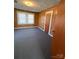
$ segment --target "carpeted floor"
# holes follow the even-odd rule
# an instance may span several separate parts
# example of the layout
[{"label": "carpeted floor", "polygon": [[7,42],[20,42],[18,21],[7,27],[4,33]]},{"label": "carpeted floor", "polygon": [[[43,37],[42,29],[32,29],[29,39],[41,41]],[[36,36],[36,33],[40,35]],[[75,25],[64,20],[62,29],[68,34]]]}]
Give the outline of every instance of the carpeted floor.
[{"label": "carpeted floor", "polygon": [[18,29],[14,30],[14,59],[50,59],[50,50],[51,38],[48,34],[42,31],[38,28],[27,28],[23,29]]}]

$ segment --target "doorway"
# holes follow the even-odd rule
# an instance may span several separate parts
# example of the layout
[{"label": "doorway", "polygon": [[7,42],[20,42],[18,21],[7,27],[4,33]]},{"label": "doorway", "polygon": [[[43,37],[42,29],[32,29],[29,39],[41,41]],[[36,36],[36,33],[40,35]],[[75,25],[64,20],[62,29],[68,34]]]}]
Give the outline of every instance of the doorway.
[{"label": "doorway", "polygon": [[50,35],[52,36],[50,32],[51,30],[51,23],[52,19],[53,11],[50,11],[46,12],[45,16],[46,16],[44,29],[45,31],[46,32]]}]

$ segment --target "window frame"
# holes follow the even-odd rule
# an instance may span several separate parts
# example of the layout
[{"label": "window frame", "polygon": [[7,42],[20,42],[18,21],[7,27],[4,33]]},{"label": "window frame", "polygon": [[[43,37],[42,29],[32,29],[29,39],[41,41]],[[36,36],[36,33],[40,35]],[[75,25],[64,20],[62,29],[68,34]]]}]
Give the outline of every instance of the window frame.
[{"label": "window frame", "polygon": [[28,14],[26,13],[31,14],[33,14],[34,18],[33,16],[33,24],[18,24],[18,19],[19,21],[18,16],[17,14],[17,24],[20,25],[34,25],[35,23],[35,13],[28,12],[24,11],[18,11],[18,9],[16,14],[21,13],[23,13]]}]

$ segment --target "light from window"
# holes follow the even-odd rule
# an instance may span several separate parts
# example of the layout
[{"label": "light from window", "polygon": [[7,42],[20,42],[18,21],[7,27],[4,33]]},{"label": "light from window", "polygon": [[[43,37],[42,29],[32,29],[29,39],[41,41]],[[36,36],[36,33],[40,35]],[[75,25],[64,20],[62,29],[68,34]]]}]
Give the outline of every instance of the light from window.
[{"label": "light from window", "polygon": [[32,14],[28,14],[28,24],[34,24],[34,15]]},{"label": "light from window", "polygon": [[34,14],[22,12],[17,12],[18,23],[19,25],[26,24],[34,24]]}]

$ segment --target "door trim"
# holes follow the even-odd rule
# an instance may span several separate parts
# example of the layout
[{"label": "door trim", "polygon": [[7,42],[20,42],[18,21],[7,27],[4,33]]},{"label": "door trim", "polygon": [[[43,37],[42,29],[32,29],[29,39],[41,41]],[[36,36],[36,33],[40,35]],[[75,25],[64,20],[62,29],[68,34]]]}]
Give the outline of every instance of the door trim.
[{"label": "door trim", "polygon": [[53,14],[53,11],[49,11],[45,13],[45,17],[44,26],[44,30],[45,32],[45,28],[46,18],[46,14],[51,13],[51,16],[49,26],[48,34],[52,37],[54,36],[50,33],[51,27],[52,18]]}]

